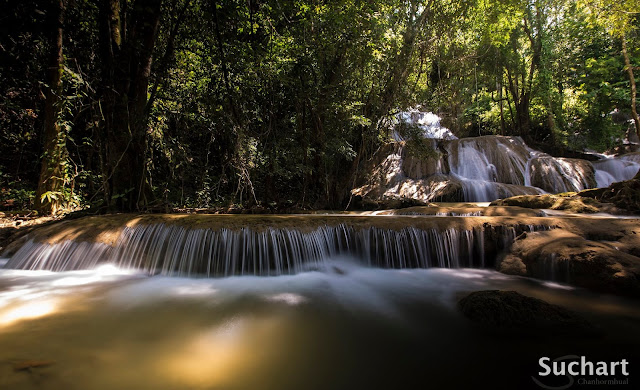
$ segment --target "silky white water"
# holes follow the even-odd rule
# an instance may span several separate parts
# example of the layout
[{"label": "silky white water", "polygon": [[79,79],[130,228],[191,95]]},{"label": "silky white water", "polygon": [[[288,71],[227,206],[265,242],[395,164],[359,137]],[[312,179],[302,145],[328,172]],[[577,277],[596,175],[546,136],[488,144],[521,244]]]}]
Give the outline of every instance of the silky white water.
[{"label": "silky white water", "polygon": [[6,264],[5,268],[60,271],[92,269],[108,262],[122,268],[144,271],[151,274],[190,276],[268,275],[292,274],[322,266],[329,260],[338,256],[348,256],[362,264],[383,268],[426,268],[435,267],[448,268],[471,267],[481,268],[492,264],[487,262],[485,248],[489,243],[499,250],[507,249],[516,236],[526,231],[547,230],[548,226],[522,225],[499,227],[500,231],[493,235],[492,227],[469,228],[421,229],[409,226],[398,230],[373,227],[355,228],[346,224],[326,225],[310,230],[295,228],[268,228],[261,230],[246,228],[236,230],[199,228],[157,223],[123,228],[114,245],[98,242],[65,240],[52,244],[31,239],[22,245]]}]

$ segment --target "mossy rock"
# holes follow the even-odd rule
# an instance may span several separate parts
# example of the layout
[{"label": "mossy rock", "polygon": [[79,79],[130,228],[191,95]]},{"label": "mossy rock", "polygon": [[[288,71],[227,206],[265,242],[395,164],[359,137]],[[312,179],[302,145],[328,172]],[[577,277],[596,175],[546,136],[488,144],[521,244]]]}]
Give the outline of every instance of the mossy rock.
[{"label": "mossy rock", "polygon": [[584,201],[599,202],[611,203],[617,207],[633,213],[640,214],[640,170],[633,179],[627,181],[617,182],[612,184],[608,187],[581,191],[578,195],[584,199]]},{"label": "mossy rock", "polygon": [[517,206],[525,208],[543,209],[564,210],[576,213],[594,213],[599,212],[598,202],[590,198],[584,198],[577,196],[547,195],[521,195],[492,202],[489,206]]}]

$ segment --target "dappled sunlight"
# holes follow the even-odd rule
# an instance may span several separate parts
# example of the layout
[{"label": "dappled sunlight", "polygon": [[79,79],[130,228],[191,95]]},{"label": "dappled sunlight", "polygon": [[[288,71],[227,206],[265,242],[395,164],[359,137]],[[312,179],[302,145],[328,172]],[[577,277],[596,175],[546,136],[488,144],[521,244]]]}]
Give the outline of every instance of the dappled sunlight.
[{"label": "dappled sunlight", "polygon": [[128,278],[133,274],[126,270],[121,270],[109,264],[92,271],[74,271],[59,273],[43,271],[0,270],[0,328],[11,326],[24,320],[31,320],[71,311],[83,310],[87,308],[78,303],[78,296],[86,294],[103,284],[121,280]]},{"label": "dappled sunlight", "polygon": [[159,369],[166,369],[169,376],[174,377],[180,381],[195,385],[207,383],[217,385],[235,375],[234,370],[238,368],[243,361],[247,359],[247,351],[242,345],[242,336],[246,329],[247,323],[240,319],[236,319],[223,326],[195,336],[180,350],[173,352],[165,361],[161,361]]},{"label": "dappled sunlight", "polygon": [[56,311],[58,304],[58,300],[50,299],[51,300],[37,301],[29,301],[21,303],[15,303],[3,309],[0,309],[0,329],[5,326],[11,325],[19,321],[40,318],[51,314]]},{"label": "dappled sunlight", "polygon": [[248,317],[236,316],[221,324],[196,333],[178,348],[168,352],[157,360],[157,370],[164,373],[170,382],[183,384],[187,386],[225,386],[250,381],[256,366],[268,364],[268,360],[264,360],[264,355],[270,356],[272,340],[277,339],[285,345],[284,335],[278,332],[281,328],[281,320],[274,317]]}]

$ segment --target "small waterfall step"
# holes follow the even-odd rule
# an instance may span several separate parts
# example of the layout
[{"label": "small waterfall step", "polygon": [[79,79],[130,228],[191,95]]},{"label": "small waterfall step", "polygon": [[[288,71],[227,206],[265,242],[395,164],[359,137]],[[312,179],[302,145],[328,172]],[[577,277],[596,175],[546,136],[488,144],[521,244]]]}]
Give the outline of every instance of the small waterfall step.
[{"label": "small waterfall step", "polygon": [[384,268],[422,268],[437,267],[448,268],[471,267],[481,268],[493,265],[497,253],[508,248],[516,237],[523,232],[547,230],[550,226],[543,223],[532,225],[517,223],[515,217],[493,224],[486,221],[492,218],[462,217],[453,219],[433,217],[395,216],[367,217],[335,216],[258,217],[230,216],[192,216],[181,218],[152,216],[123,218],[119,216],[63,222],[56,227],[47,227],[26,238],[11,256],[5,267],[17,269],[62,271],[95,268],[108,262],[122,268],[143,270],[152,274],[189,276],[276,275],[297,273],[338,258],[349,258],[369,266]]}]

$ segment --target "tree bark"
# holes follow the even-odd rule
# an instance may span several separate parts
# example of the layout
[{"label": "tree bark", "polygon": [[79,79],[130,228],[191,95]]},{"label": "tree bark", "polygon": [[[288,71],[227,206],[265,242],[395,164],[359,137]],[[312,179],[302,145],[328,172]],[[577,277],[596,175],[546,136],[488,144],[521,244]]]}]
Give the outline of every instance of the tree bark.
[{"label": "tree bark", "polygon": [[52,2],[49,12],[50,33],[51,35],[49,60],[47,72],[47,85],[45,96],[44,150],[35,203],[35,208],[44,214],[54,214],[62,207],[64,180],[64,166],[66,155],[66,133],[60,125],[59,120],[62,102],[61,96],[62,92],[63,50],[63,26],[66,8],[65,0],[57,0]]},{"label": "tree bark", "polygon": [[106,141],[104,176],[104,189],[109,208],[114,210],[133,211],[143,209],[151,200],[151,189],[146,176],[147,123],[148,119],[147,100],[153,53],[157,38],[160,19],[161,0],[136,0],[129,16],[125,7],[128,1],[122,3],[118,0],[103,0],[101,7],[101,39],[104,87],[101,100],[101,107],[103,116],[102,127]]},{"label": "tree bark", "polygon": [[625,67],[630,81],[631,95],[631,110],[637,134],[640,139],[640,119],[637,112],[636,105],[636,86],[634,74],[633,69],[627,49],[626,37],[623,34],[622,39],[622,53],[624,57],[625,63]]}]

